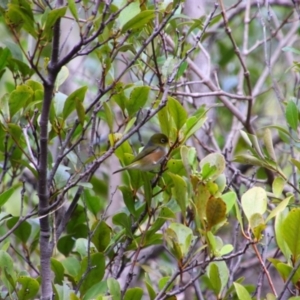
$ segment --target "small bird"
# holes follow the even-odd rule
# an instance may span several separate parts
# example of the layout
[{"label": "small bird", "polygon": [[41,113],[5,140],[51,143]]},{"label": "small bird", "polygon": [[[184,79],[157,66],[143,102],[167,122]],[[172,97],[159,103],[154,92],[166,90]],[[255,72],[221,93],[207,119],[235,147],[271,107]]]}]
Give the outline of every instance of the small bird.
[{"label": "small bird", "polygon": [[133,169],[137,169],[143,171],[150,171],[154,169],[159,164],[163,161],[168,151],[168,137],[160,132],[156,134],[152,135],[150,139],[146,145],[143,149],[133,160],[129,165],[120,169],[116,170],[113,174],[126,170]]}]

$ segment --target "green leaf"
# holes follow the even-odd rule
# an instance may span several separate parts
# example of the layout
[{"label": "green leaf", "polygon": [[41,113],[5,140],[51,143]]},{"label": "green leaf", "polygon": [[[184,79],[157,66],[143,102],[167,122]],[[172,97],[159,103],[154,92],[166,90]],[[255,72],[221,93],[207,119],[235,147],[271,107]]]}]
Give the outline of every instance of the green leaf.
[{"label": "green leaf", "polygon": [[213,181],[221,174],[224,172],[226,164],[225,160],[223,155],[219,153],[211,153],[202,159],[200,163],[200,168],[203,169],[204,169],[205,165],[212,171],[208,172],[209,176],[207,174],[203,174],[204,173],[203,170],[200,171],[202,171],[202,175],[207,179],[208,177]]},{"label": "green leaf", "polygon": [[66,256],[70,255],[69,254],[72,250],[74,246],[75,242],[75,241],[72,235],[70,234],[64,236],[59,239],[57,245],[58,251],[65,255]]},{"label": "green leaf", "polygon": [[208,271],[208,274],[210,281],[211,284],[215,293],[215,295],[218,295],[220,293],[221,289],[221,281],[219,272],[218,268],[215,263],[211,263],[213,264],[210,264],[207,271]]},{"label": "green leaf", "polygon": [[222,200],[226,203],[226,216],[229,213],[235,204],[236,202],[236,193],[231,191],[221,195]]},{"label": "green leaf", "polygon": [[32,10],[30,6],[26,1],[22,0],[17,3],[10,3],[8,4],[8,8],[5,13],[5,20],[8,25],[18,31],[21,29],[25,30],[31,35],[35,38],[38,36],[34,27],[34,20]]},{"label": "green leaf", "polygon": [[58,284],[62,284],[64,279],[64,268],[63,264],[59,261],[51,257],[51,269],[55,275],[54,282]]},{"label": "green leaf", "polygon": [[289,248],[293,256],[293,260],[296,262],[298,260],[300,253],[300,208],[293,208],[289,213],[283,222],[282,227],[282,229],[283,237]]},{"label": "green leaf", "polygon": [[124,212],[120,212],[122,213],[115,214],[112,219],[112,220],[114,224],[122,227],[125,228],[126,231],[129,236],[131,236],[132,235],[131,230],[131,221],[129,216],[127,216]]},{"label": "green leaf", "polygon": [[6,287],[7,287],[11,292],[14,286],[15,288],[16,275],[14,269],[14,262],[10,255],[5,251],[1,250],[0,251],[0,271],[1,280]]},{"label": "green leaf", "polygon": [[76,5],[74,0],[68,0],[68,6],[71,13],[75,19],[77,22],[78,20],[78,15]]},{"label": "green leaf", "polygon": [[286,112],[285,114],[287,122],[292,129],[296,131],[298,126],[298,110],[296,105],[295,102],[291,101],[288,101],[286,108]]},{"label": "green leaf", "polygon": [[94,222],[91,229],[93,230],[93,235],[91,240],[96,247],[99,252],[104,252],[107,246],[109,245],[112,231],[110,227],[103,221],[98,221]]},{"label": "green leaf", "polygon": [[145,273],[145,279],[144,281],[148,292],[149,298],[150,300],[154,300],[156,296],[156,293],[154,289],[153,285],[149,276],[148,273]]},{"label": "green leaf", "polygon": [[60,164],[55,174],[54,179],[56,183],[56,187],[59,188],[63,188],[66,184],[70,177],[70,172],[69,174],[70,167],[68,167],[62,164]]},{"label": "green leaf", "polygon": [[135,87],[132,91],[128,100],[126,104],[126,107],[128,112],[131,117],[137,113],[137,111],[143,108],[148,99],[148,96],[150,88],[147,86],[141,86],[139,87]]},{"label": "green leaf", "polygon": [[184,142],[196,132],[201,128],[207,119],[206,115],[206,111],[204,107],[202,107],[196,111],[192,116],[187,119],[186,124],[184,130]]},{"label": "green leaf", "polygon": [[38,281],[30,277],[22,276],[20,276],[17,281],[18,283],[22,285],[22,287],[19,291],[18,289],[18,299],[21,300],[34,299],[37,294],[39,290],[39,285]]},{"label": "green leaf", "polygon": [[70,256],[63,260],[61,262],[65,270],[65,273],[70,276],[74,278],[78,276],[80,269],[80,263],[78,259],[74,257]]},{"label": "green leaf", "polygon": [[272,190],[274,194],[276,197],[280,197],[283,190],[284,186],[286,182],[282,177],[275,177],[275,178],[272,184]]},{"label": "green leaf", "polygon": [[110,132],[113,132],[113,115],[110,105],[108,103],[104,102],[103,105],[106,119],[108,126],[110,130]]},{"label": "green leaf", "polygon": [[289,202],[293,196],[290,196],[286,198],[279,203],[270,213],[266,219],[266,223],[274,217],[275,217],[286,208],[289,203]]},{"label": "green leaf", "polygon": [[4,69],[7,63],[7,60],[8,58],[11,54],[9,49],[7,48],[0,48],[0,70]]},{"label": "green leaf", "polygon": [[43,20],[45,20],[45,23],[43,27],[42,35],[41,39],[49,42],[51,41],[53,34],[53,27],[58,19],[59,19],[65,15],[67,10],[67,6],[63,7],[61,7],[59,8],[50,10],[50,11],[46,9],[44,14],[43,16]]},{"label": "green leaf", "polygon": [[297,160],[293,158],[290,158],[291,163],[295,165],[300,172],[300,161]]},{"label": "green leaf", "polygon": [[84,124],[85,118],[85,110],[83,105],[81,101],[77,98],[76,97],[75,103],[78,119],[80,123],[83,127]]},{"label": "green leaf", "polygon": [[25,108],[29,101],[33,99],[34,92],[30,86],[23,84],[25,85],[19,85],[10,95],[9,103],[10,113],[11,118],[12,118],[14,114],[18,112],[20,110]]},{"label": "green leaf", "polygon": [[87,86],[84,86],[76,90],[68,96],[64,104],[63,113],[63,117],[65,121],[69,115],[75,110],[77,101],[82,102],[83,102],[87,90]]},{"label": "green leaf", "polygon": [[[24,221],[14,230],[13,234],[16,236],[25,244],[30,236],[31,232],[31,224],[26,221]],[[7,221],[7,227],[10,229],[18,222],[19,218],[20,217],[13,217]]]},{"label": "green leaf", "polygon": [[57,91],[61,85],[62,85],[69,76],[69,69],[65,66],[63,66],[59,72],[57,76],[57,78],[55,84],[55,90]]},{"label": "green leaf", "polygon": [[0,207],[2,207],[9,199],[18,188],[22,186],[22,184],[21,183],[17,183],[17,184],[9,188],[5,191],[0,194]]},{"label": "green leaf", "polygon": [[88,289],[92,287],[95,284],[101,281],[104,275],[105,271],[105,259],[103,254],[101,253],[92,253],[88,259],[88,257],[84,257],[81,263],[81,269],[77,278],[78,282],[86,272],[89,265],[91,268],[88,273],[85,277],[80,288],[81,295],[84,295]]},{"label": "green leaf", "polygon": [[245,193],[242,196],[241,202],[243,210],[248,220],[249,221],[252,215],[256,213],[262,215],[265,213],[267,206],[267,196],[266,192],[263,188],[259,187],[254,187],[250,189]]},{"label": "green leaf", "polygon": [[184,125],[187,119],[187,113],[186,111],[180,103],[175,99],[171,97],[168,97],[167,107],[169,111],[169,113],[171,117],[174,121],[177,131],[179,131]]},{"label": "green leaf", "polygon": [[283,46],[282,51],[286,52],[290,52],[294,53],[298,55],[300,55],[300,51],[297,49],[293,47],[290,47],[286,46],[288,47],[284,47]]},{"label": "green leaf", "polygon": [[220,251],[220,255],[223,256],[228,254],[232,252],[234,249],[233,245],[229,244],[227,244],[223,246]]},{"label": "green leaf", "polygon": [[161,132],[168,136],[170,135],[170,116],[167,107],[163,107],[157,114],[158,118],[160,124]]},{"label": "green leaf", "polygon": [[260,241],[262,237],[262,233],[266,226],[264,219],[262,215],[258,213],[254,213],[256,214],[251,215],[249,222],[249,225],[256,239],[256,241]]},{"label": "green leaf", "polygon": [[121,300],[121,292],[119,283],[116,279],[112,278],[108,278],[107,280],[107,284],[109,291],[110,294],[114,300]]},{"label": "green leaf", "polygon": [[211,284],[212,285],[216,295],[219,295],[227,284],[228,283],[229,275],[229,271],[225,262],[223,261],[217,261],[219,262],[214,262],[209,264],[207,270],[207,274],[210,280]]},{"label": "green leaf", "polygon": [[266,128],[268,129],[265,129],[264,135],[263,137],[265,146],[270,158],[274,161],[276,162],[276,157],[273,145],[272,135],[270,129]]},{"label": "green leaf", "polygon": [[84,196],[83,196],[87,207],[90,212],[92,212],[95,217],[96,217],[99,212],[100,212],[101,208],[101,204],[99,200],[99,196],[95,196],[92,191],[88,190],[89,189],[84,189]]},{"label": "green leaf", "polygon": [[256,166],[263,167],[265,166],[265,164],[264,160],[258,158],[252,155],[248,154],[240,154],[236,156],[235,157],[233,161],[235,162],[239,162],[244,164],[248,164]]},{"label": "green leaf", "polygon": [[124,300],[141,300],[143,296],[143,289],[138,287],[134,287],[136,288],[131,288],[127,289],[127,290],[123,299]]},{"label": "green leaf", "polygon": [[100,300],[110,300],[111,298],[109,295],[106,299],[105,296],[106,292],[107,294],[107,283],[106,281],[102,281],[92,286],[85,294],[83,298],[79,298],[85,300],[91,300],[95,299]]},{"label": "green leaf", "polygon": [[240,284],[236,282],[233,283],[239,300],[251,300],[251,297],[249,293],[246,289],[245,287]]},{"label": "green leaf", "polygon": [[174,191],[173,194],[175,199],[179,206],[184,217],[185,217],[186,212],[187,200],[187,186],[186,182],[181,176],[168,172],[168,174],[171,178],[173,182],[174,185],[173,190]]},{"label": "green leaf", "polygon": [[129,30],[139,29],[144,28],[145,24],[149,23],[152,19],[153,20],[155,15],[155,11],[153,10],[145,10],[141,12],[140,12],[126,23],[124,25],[122,29],[122,33],[123,33]]},{"label": "green leaf", "polygon": [[183,257],[188,254],[189,251],[191,246],[193,237],[193,233],[191,229],[188,227],[182,224],[178,223],[171,223],[168,229],[170,229],[175,233],[178,240],[178,244],[182,253]]},{"label": "green leaf", "polygon": [[158,216],[150,228],[147,232],[147,234],[152,234],[159,230],[165,222],[170,221],[175,219],[175,215],[173,211],[167,207],[166,206],[162,206],[161,208]]},{"label": "green leaf", "polygon": [[127,186],[119,186],[118,188],[122,193],[123,199],[126,206],[129,212],[134,216],[136,216],[135,204],[135,200],[133,192],[131,188]]},{"label": "green leaf", "polygon": [[71,294],[72,290],[70,286],[65,282],[64,281],[62,285],[56,284],[54,286],[54,291],[56,298],[55,296],[54,300],[71,300]]},{"label": "green leaf", "polygon": [[222,222],[226,219],[226,205],[224,201],[220,198],[210,197],[207,203],[206,208],[207,226],[207,230],[211,230],[213,226],[214,226]]}]

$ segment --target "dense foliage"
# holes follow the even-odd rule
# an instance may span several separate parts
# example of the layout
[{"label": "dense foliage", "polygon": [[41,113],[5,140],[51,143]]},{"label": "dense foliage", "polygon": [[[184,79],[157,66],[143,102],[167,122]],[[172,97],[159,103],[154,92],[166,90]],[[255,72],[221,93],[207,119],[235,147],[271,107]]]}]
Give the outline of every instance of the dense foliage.
[{"label": "dense foliage", "polygon": [[[221,0],[214,4],[203,1],[151,1],[1,0],[0,5],[0,23],[2,36],[0,44],[0,242],[0,299],[7,299],[156,299],[299,299],[300,281],[299,136],[299,66],[298,7],[285,1],[254,2],[250,0],[233,2]],[[127,165],[154,132],[163,132],[170,140],[168,155],[156,172],[127,171],[112,174],[121,165]]]}]

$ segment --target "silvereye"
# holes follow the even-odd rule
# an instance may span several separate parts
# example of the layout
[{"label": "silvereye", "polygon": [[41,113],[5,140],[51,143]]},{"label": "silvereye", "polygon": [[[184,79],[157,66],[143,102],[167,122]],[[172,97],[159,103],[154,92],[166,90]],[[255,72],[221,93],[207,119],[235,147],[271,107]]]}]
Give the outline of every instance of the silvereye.
[{"label": "silvereye", "polygon": [[168,137],[160,132],[156,134],[152,135],[150,139],[146,145],[143,149],[133,160],[129,165],[123,168],[116,170],[113,174],[124,170],[133,169],[137,169],[143,171],[148,171],[152,170],[159,164],[163,161],[168,151]]}]

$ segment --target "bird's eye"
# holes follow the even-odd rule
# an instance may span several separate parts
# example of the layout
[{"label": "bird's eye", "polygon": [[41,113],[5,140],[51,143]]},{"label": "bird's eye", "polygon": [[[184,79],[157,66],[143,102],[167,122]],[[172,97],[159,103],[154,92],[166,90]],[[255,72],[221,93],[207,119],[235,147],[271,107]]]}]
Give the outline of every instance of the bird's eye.
[{"label": "bird's eye", "polygon": [[161,141],[161,143],[166,143],[166,142],[165,138],[162,138]]}]

